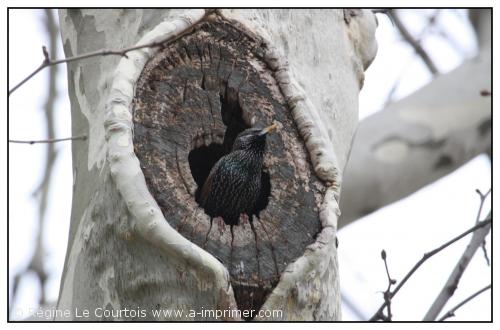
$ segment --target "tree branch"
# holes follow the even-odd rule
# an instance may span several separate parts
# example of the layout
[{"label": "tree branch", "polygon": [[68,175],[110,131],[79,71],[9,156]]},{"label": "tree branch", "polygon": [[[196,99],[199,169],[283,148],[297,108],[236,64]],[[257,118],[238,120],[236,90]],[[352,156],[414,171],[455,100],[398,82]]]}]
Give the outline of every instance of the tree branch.
[{"label": "tree branch", "polygon": [[386,271],[388,282],[388,286],[385,292],[384,293],[384,300],[386,304],[387,310],[387,315],[384,320],[387,321],[391,321],[392,319],[391,304],[391,286],[395,284],[396,280],[391,278],[389,272],[387,262],[387,256],[385,250],[381,250],[381,258],[383,259]]},{"label": "tree branch", "polygon": [[[399,74],[398,78],[396,78],[387,96],[385,101],[384,106],[385,107],[392,102],[393,96],[396,91],[397,91],[400,84],[401,79],[410,66],[408,65],[404,65],[402,70]],[[430,28],[434,26],[438,16],[442,12],[438,8],[431,16],[427,18],[427,24],[420,33],[419,37],[415,40],[419,44],[421,44],[422,40],[428,32]],[[394,27],[394,23],[392,20],[392,16],[389,14],[390,10],[384,13],[390,18],[391,22]]]},{"label": "tree branch", "polygon": [[[413,267],[389,296],[389,299],[392,299],[407,281],[426,260],[438,253],[467,235],[487,225],[491,224],[491,214],[485,220],[480,222],[468,230],[452,239],[439,247],[431,251],[424,254],[424,255]],[[381,319],[387,319],[383,313],[383,309],[387,306],[387,302],[384,302],[377,311],[370,319],[370,321],[375,321]]]},{"label": "tree branch", "polygon": [[428,54],[423,48],[420,42],[413,37],[394,10],[391,10],[389,13],[391,17],[394,24],[406,42],[407,42],[413,47],[415,51],[420,57],[423,61],[429,70],[433,75],[439,74],[439,71],[434,63]]},{"label": "tree branch", "polygon": [[443,321],[450,317],[456,316],[454,315],[455,311],[482,293],[490,289],[491,289],[491,284],[476,292],[464,300],[451,309],[441,317],[438,321]]},{"label": "tree branch", "polygon": [[[437,317],[447,302],[454,293],[464,272],[478,248],[481,246],[486,236],[489,232],[492,226],[488,224],[479,230],[475,231],[469,244],[453,270],[446,283],[424,317],[423,321],[434,321]],[[491,213],[487,215],[490,220],[491,218]]]},{"label": "tree branch", "polygon": [[491,192],[491,188],[484,194],[478,189],[476,189],[476,193],[479,195],[480,199],[480,204],[476,217],[476,223],[478,223],[479,222],[481,213],[486,199],[490,193]]},{"label": "tree branch", "polygon": [[[473,158],[491,150],[491,97],[481,96],[481,91],[491,91],[491,52],[482,51],[477,57],[466,61],[454,70],[442,75],[414,93],[390,105],[360,122],[352,147],[350,157],[344,172],[340,205],[342,213],[340,228],[387,205],[397,201],[452,172]],[[472,104],[475,111],[470,111]]]},{"label": "tree branch", "polygon": [[29,144],[44,143],[55,143],[63,141],[76,140],[85,140],[87,139],[87,135],[82,135],[80,136],[72,137],[55,139],[35,140],[13,140],[9,139],[9,143]]},{"label": "tree branch", "polygon": [[[46,151],[45,169],[39,186],[31,194],[39,200],[39,224],[38,233],[34,258],[29,266],[39,277],[41,292],[42,293],[39,300],[39,304],[43,306],[46,302],[45,285],[47,274],[45,270],[45,248],[43,242],[43,235],[45,228],[45,221],[52,174],[55,161],[57,157],[57,151],[53,144],[47,144]],[[48,139],[53,139],[55,135],[54,113],[53,109],[57,98],[57,88],[56,84],[58,68],[54,66],[50,68],[47,85],[48,85],[47,98],[44,106],[44,110],[47,135]],[[58,27],[52,9],[45,9],[45,25],[49,39],[50,53],[57,54],[58,46]],[[43,52],[46,62],[50,61],[49,57],[49,53],[45,47],[43,47]]]},{"label": "tree branch", "polygon": [[[480,218],[481,213],[486,199],[491,192],[491,188],[484,194],[478,189],[475,191],[479,194],[480,200],[480,205],[476,218],[476,223],[478,223]],[[488,266],[490,266],[490,262],[486,248],[486,240],[483,240],[482,244],[482,248],[484,256],[485,259]]]},{"label": "tree branch", "polygon": [[[45,286],[48,276],[45,266],[46,261],[45,258],[46,251],[43,242],[47,206],[53,167],[57,156],[57,152],[53,144],[47,144],[46,153],[45,169],[40,184],[34,191],[32,195],[38,199],[38,225],[34,253],[26,269],[15,276],[14,281],[14,288],[12,300],[16,299],[19,280],[28,272],[33,271],[38,279],[40,286],[40,290],[39,305],[46,305],[46,293]],[[45,120],[48,139],[52,139],[55,134],[54,115],[53,110],[57,95],[56,81],[57,75],[57,67],[52,66],[48,76],[48,83],[47,98],[44,106]],[[57,53],[57,44],[58,29],[52,9],[45,9],[45,25],[49,38],[50,52],[54,54]],[[43,53],[45,58],[44,63],[50,62],[49,53],[45,47],[43,47]]]},{"label": "tree branch", "polygon": [[[108,56],[113,55],[122,56],[128,58],[127,53],[131,51],[144,48],[163,47],[183,36],[191,30],[194,26],[189,26],[187,29],[168,37],[163,40],[148,43],[141,45],[134,46],[118,50],[100,50],[80,55],[58,60],[51,60],[49,54],[44,45],[42,48],[44,59],[40,66],[19,83],[9,90],[9,97],[16,90],[38,73],[46,67],[53,66],[58,64],[76,61],[98,56]],[[200,20],[204,20],[207,16],[216,11],[215,9],[206,9],[204,17]]]}]

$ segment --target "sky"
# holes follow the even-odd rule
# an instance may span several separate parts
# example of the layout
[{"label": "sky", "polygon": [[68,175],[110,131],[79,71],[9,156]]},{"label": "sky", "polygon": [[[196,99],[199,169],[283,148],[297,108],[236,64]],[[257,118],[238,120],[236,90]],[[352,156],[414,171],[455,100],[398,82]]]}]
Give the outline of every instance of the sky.
[{"label": "sky", "polygon": [[[486,157],[481,155],[450,175],[398,202],[368,216],[339,231],[339,259],[342,293],[366,318],[370,317],[383,301],[381,292],[387,287],[385,268],[380,256],[381,249],[387,250],[389,270],[393,278],[400,280],[422,255],[469,228],[474,224],[479,202],[475,189],[485,192],[491,187],[490,164]],[[45,145],[9,144],[9,279],[26,267],[33,253],[37,227],[37,204],[31,193],[40,182],[45,160]],[[380,16],[377,37],[379,48],[377,57],[366,73],[365,83],[360,95],[360,120],[382,109],[395,82],[399,81],[392,100],[401,98],[429,82],[432,78],[427,69],[409,46],[402,42],[395,29],[387,18]],[[71,143],[64,142],[56,144],[58,155],[55,165],[43,242],[47,251],[47,269],[50,275],[46,288],[49,302],[57,299],[66,249],[71,207],[72,180],[71,165]],[[427,30],[423,43],[441,72],[447,72],[477,52],[474,37],[463,10],[445,10],[437,17],[440,30],[427,29],[424,15],[431,15],[433,11],[402,11],[401,16],[412,33],[418,35]],[[393,304],[393,313],[396,320],[421,320],[468,243],[468,237],[426,263],[395,297]],[[9,85],[14,86],[42,62],[41,45],[48,45],[41,10],[11,10],[9,17]],[[43,71],[9,97],[9,139],[31,140],[46,139],[43,106],[45,99],[48,71]],[[467,269],[458,289],[444,309],[448,309],[491,281],[489,269],[482,254],[477,253]],[[59,95],[54,111],[57,122],[56,137],[71,137],[70,105],[67,95],[66,65],[60,65],[57,82]],[[40,288],[33,275],[27,275],[21,281],[12,319],[22,319],[28,316],[29,310],[37,307]],[[488,291],[477,298],[458,312],[454,320],[490,320],[491,299]],[[359,316],[343,303],[343,320],[357,320]],[[65,57],[60,46],[57,58]],[[484,209],[490,210],[489,198]]]}]

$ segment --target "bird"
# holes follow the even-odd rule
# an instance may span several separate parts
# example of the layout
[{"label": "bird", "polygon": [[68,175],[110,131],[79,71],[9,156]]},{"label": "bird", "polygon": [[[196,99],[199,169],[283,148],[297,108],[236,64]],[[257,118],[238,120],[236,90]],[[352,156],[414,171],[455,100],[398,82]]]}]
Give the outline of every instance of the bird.
[{"label": "bird", "polygon": [[199,204],[211,218],[211,224],[215,218],[222,234],[226,224],[231,226],[231,233],[234,225],[239,225],[240,215],[243,222],[252,216],[261,190],[261,180],[263,161],[266,148],[267,135],[276,128],[278,124],[274,123],[264,128],[255,127],[247,129],[238,134],[229,153],[219,159],[214,165],[202,186],[199,198]]}]

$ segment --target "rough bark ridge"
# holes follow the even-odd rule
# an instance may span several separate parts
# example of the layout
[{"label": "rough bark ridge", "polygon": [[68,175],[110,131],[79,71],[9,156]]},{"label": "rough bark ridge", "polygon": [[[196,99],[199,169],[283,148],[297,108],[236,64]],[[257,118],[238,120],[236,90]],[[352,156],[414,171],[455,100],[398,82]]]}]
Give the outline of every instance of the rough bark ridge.
[{"label": "rough bark ridge", "polygon": [[[140,161],[149,188],[162,210],[166,220],[181,234],[219,259],[229,270],[236,300],[241,310],[258,310],[288,264],[304,253],[305,247],[311,244],[321,228],[318,214],[324,192],[324,186],[313,173],[307,154],[279,88],[263,59],[266,49],[261,39],[249,35],[217,16],[209,22],[200,23],[190,34],[162,50],[151,59],[143,70],[136,89],[134,115],[134,149]],[[259,215],[247,224],[233,227],[234,236],[227,227],[222,233],[197,204],[195,200],[198,190],[203,184],[211,168],[220,157],[229,152],[237,134],[246,128],[253,126],[264,127],[272,122],[278,123],[280,130],[268,137],[268,148],[262,180],[263,187],[258,207]]]}]

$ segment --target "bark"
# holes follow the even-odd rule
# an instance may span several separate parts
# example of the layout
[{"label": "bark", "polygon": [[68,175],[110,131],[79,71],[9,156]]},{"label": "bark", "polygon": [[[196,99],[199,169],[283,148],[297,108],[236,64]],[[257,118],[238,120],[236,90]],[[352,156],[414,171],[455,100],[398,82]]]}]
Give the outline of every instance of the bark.
[{"label": "bark", "polygon": [[[89,134],[88,141],[73,142],[74,190],[70,235],[58,306],[71,312],[70,319],[75,319],[74,308],[91,310],[89,319],[104,319],[92,313],[98,308],[114,311],[110,319],[143,320],[211,320],[216,316],[153,316],[152,310],[166,309],[226,311],[225,319],[241,319],[239,315],[226,313],[240,309],[282,310],[283,314],[255,318],[266,319],[336,320],[340,318],[340,297],[335,242],[339,188],[357,118],[357,99],[364,72],[376,53],[374,16],[369,11],[353,10],[346,21],[342,10],[225,10],[209,13],[201,10],[61,10],[60,17],[65,54],[71,56],[104,48],[111,49],[172,38],[160,47],[140,49],[119,57],[96,58],[68,64],[69,93],[72,106],[73,135]],[[234,242],[210,232],[208,218],[196,202],[196,189],[208,165],[201,161],[200,152],[214,161],[225,147],[224,136],[231,138],[243,126],[269,123],[274,120],[281,129],[270,141],[271,154],[265,160],[269,183],[269,196],[253,229],[242,226],[236,229]],[[146,311],[135,316],[124,313],[124,309]]]},{"label": "bark", "polygon": [[344,176],[342,190],[340,227],[344,226],[387,205],[403,198],[423,187],[450,173],[478,155],[491,152],[491,31],[491,10],[478,10],[472,14],[477,17],[475,27],[478,38],[479,52],[474,58],[467,60],[456,69],[435,79],[430,83],[407,97],[389,105],[381,111],[367,118],[360,123],[353,145],[349,161]]}]

